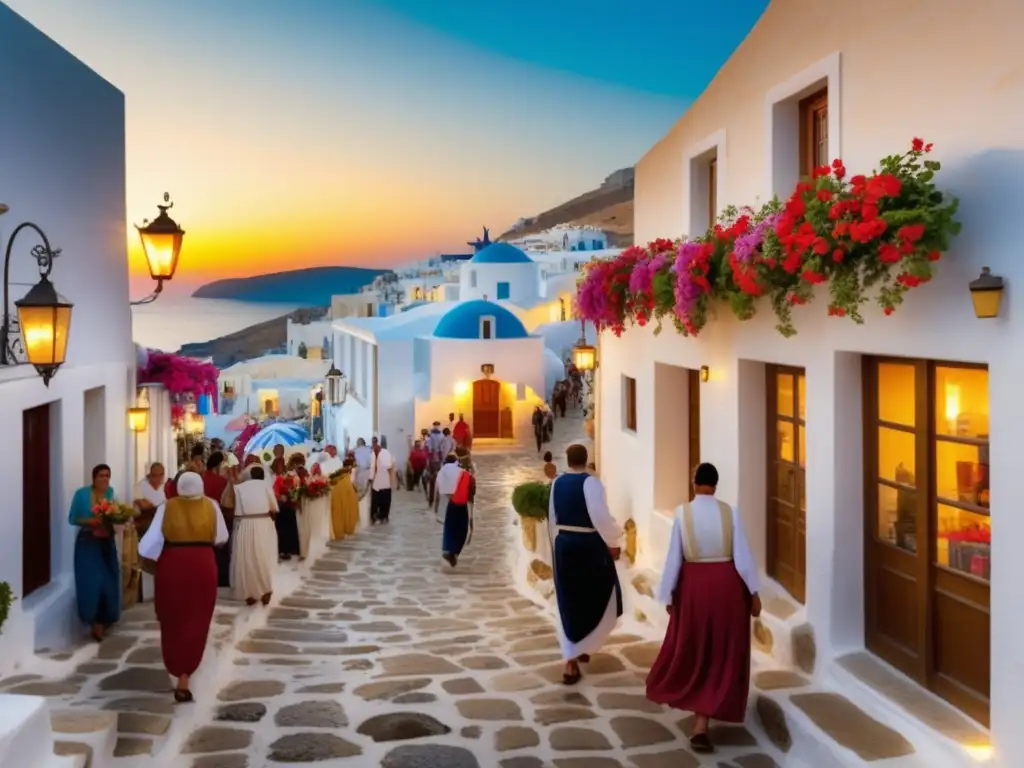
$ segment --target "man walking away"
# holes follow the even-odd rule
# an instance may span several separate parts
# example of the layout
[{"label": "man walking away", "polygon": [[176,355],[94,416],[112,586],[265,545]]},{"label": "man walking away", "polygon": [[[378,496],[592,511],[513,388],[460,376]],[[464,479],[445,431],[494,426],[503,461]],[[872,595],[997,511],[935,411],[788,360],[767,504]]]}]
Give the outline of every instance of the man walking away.
[{"label": "man walking away", "polygon": [[568,470],[553,481],[550,494],[549,525],[554,527],[553,564],[555,591],[559,615],[558,635],[561,651],[566,664],[562,679],[565,685],[575,685],[582,676],[579,664],[589,662],[591,653],[598,651],[612,632],[623,611],[622,594],[614,562],[619,556],[622,531],[608,510],[604,488],[600,480],[587,472],[588,455],[585,446],[573,444],[566,451]]},{"label": "man walking away", "polygon": [[372,455],[370,474],[371,492],[370,514],[371,524],[385,524],[389,522],[389,518],[394,482],[392,475],[395,470],[394,461],[390,452],[381,446],[377,438],[373,438],[371,447]]}]

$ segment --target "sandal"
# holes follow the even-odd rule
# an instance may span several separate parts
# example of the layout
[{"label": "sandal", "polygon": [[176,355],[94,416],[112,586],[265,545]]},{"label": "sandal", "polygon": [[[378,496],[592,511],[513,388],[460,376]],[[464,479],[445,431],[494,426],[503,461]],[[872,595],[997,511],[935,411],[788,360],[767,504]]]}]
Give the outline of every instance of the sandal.
[{"label": "sandal", "polygon": [[714,752],[714,747],[707,732],[700,732],[702,733],[693,734],[690,739],[690,745],[694,752],[700,754],[708,754]]},{"label": "sandal", "polygon": [[578,665],[575,665],[574,670],[572,673],[567,672],[563,673],[562,684],[568,686],[572,686],[577,684],[581,680],[582,676],[581,670],[580,670]]},{"label": "sandal", "polygon": [[194,701],[191,691],[187,689],[183,690],[179,689],[175,689],[173,693],[175,701],[178,703],[190,703]]}]

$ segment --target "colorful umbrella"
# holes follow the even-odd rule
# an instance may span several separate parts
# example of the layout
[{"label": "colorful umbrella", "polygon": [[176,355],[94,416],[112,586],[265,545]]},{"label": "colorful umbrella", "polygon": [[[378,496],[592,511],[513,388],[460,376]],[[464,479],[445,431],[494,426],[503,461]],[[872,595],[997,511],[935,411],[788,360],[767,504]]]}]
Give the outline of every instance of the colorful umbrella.
[{"label": "colorful umbrella", "polygon": [[274,422],[266,426],[246,442],[244,451],[245,455],[257,454],[268,449],[272,450],[274,446],[280,444],[286,447],[302,444],[309,440],[309,433],[301,424],[286,422]]}]

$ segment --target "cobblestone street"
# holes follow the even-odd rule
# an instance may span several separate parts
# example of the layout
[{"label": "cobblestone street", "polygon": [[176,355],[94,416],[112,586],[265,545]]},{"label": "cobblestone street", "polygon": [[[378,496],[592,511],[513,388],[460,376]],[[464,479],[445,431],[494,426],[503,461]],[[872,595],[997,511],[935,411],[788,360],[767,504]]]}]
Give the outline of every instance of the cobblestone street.
[{"label": "cobblestone street", "polygon": [[[771,768],[774,764],[746,728],[717,727],[713,733],[719,753],[701,760],[688,750],[686,717],[646,701],[643,681],[661,640],[648,629],[621,630],[590,663],[580,684],[570,689],[561,685],[561,666],[551,609],[523,596],[514,585],[512,563],[518,532],[508,500],[515,484],[541,477],[541,460],[533,450],[493,446],[475,450],[479,482],[473,539],[454,571],[440,560],[440,530],[421,493],[397,492],[390,523],[333,544],[308,566],[282,565],[284,598],[268,611],[221,601],[205,663],[195,679],[196,703],[183,708],[171,705],[168,679],[162,667],[152,603],[133,608],[95,656],[90,645],[75,653],[75,674],[61,677],[27,675],[4,680],[0,689],[51,697],[60,752],[72,753],[88,743],[91,750],[124,758],[116,764],[206,768],[256,768],[284,763],[396,768],[610,768],[627,765],[637,768]],[[561,464],[565,446],[582,431],[579,419],[558,422],[552,450]]]}]

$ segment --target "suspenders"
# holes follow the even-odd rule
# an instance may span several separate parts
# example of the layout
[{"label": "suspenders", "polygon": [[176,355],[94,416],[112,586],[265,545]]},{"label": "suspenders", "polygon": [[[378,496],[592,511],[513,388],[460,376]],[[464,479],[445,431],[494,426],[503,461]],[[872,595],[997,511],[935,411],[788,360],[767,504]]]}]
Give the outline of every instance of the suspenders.
[{"label": "suspenders", "polygon": [[702,557],[700,551],[695,531],[692,508],[690,503],[681,504],[681,531],[684,557],[687,562],[723,562],[732,560],[732,542],[733,538],[732,511],[728,504],[716,499],[721,520],[722,542],[723,555],[718,557]]}]

